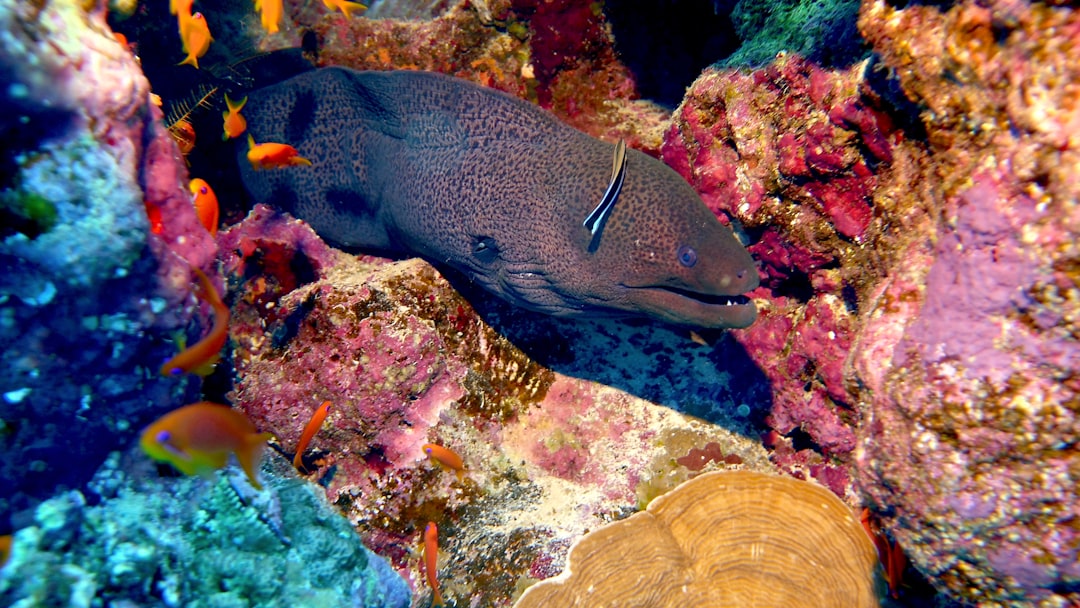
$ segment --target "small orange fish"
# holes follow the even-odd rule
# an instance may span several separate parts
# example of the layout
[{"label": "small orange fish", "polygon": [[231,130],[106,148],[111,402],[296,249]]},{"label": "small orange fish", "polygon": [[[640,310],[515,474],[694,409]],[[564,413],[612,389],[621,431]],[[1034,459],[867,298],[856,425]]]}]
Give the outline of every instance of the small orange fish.
[{"label": "small orange fish", "polygon": [[178,32],[181,39],[182,47],[184,53],[188,53],[187,39],[186,34],[191,22],[193,16],[192,11],[193,0],[170,0],[170,13],[176,15],[177,19]]},{"label": "small orange fish", "polygon": [[364,10],[368,7],[362,4],[345,0],[323,0],[323,4],[332,11],[336,9],[341,11],[345,16],[347,18],[351,18],[351,11],[356,10]]},{"label": "small orange fish", "polygon": [[144,200],[144,204],[150,225],[151,232],[156,235],[161,235],[164,229],[161,208],[155,203]]},{"label": "small orange fish", "polygon": [[213,40],[204,16],[200,11],[191,16],[189,21],[181,20],[180,27],[184,51],[189,55],[177,65],[191,64],[198,70],[198,58],[206,54],[210,44]]},{"label": "small orange fish", "polygon": [[208,475],[225,466],[229,453],[235,453],[251,484],[258,489],[262,489],[256,474],[269,433],[259,433],[249,419],[242,413],[227,406],[208,402],[201,402],[179,408],[163,416],[145,429],[140,437],[140,446],[153,459],[168,463],[187,475],[199,474]]},{"label": "small orange fish", "polygon": [[261,24],[267,32],[272,34],[278,32],[283,13],[283,0],[255,0],[255,7],[260,13]]},{"label": "small orange fish", "polygon": [[192,201],[199,219],[203,226],[210,232],[211,236],[217,237],[219,218],[219,207],[217,197],[206,181],[200,178],[190,180],[189,188],[193,196]]},{"label": "small orange fish", "polygon": [[2,568],[7,562],[10,556],[13,539],[13,535],[4,535],[0,537],[0,568]]},{"label": "small orange fish", "polygon": [[230,314],[228,308],[223,302],[207,276],[199,268],[192,268],[198,280],[195,292],[196,296],[209,304],[214,309],[214,323],[209,333],[201,340],[194,345],[183,350],[164,364],[160,369],[161,376],[174,376],[186,373],[195,373],[201,375],[208,375],[220,357],[220,351],[225,345]]},{"label": "small orange fish", "polygon": [[465,468],[462,458],[454,452],[442,446],[435,444],[423,444],[422,449],[426,455],[444,467],[455,470],[459,481],[463,481],[463,476]]},{"label": "small orange fish", "polygon": [[432,607],[446,605],[440,593],[438,582],[437,575],[438,539],[438,530],[435,523],[429,521],[426,526],[424,534],[424,539],[425,569],[428,582],[432,589],[434,597]]},{"label": "small orange fish", "polygon": [[299,470],[302,466],[302,456],[310,441],[321,427],[331,408],[331,401],[325,401],[322,405],[318,407],[312,415],[305,427],[298,443],[293,461],[294,467]]},{"label": "small orange fish", "polygon": [[222,137],[223,141],[240,136],[246,129],[246,120],[240,113],[247,101],[247,97],[245,97],[238,102],[232,102],[226,93],[225,98],[228,110],[223,113],[223,133]]},{"label": "small orange fish", "polygon": [[191,152],[195,146],[196,140],[196,133],[191,123],[185,120],[179,120],[167,128],[176,143],[181,154],[185,156]]},{"label": "small orange fish", "polygon": [[248,138],[249,148],[247,157],[254,170],[303,165],[308,166],[312,164],[310,160],[300,156],[298,151],[290,145],[278,143],[268,143],[256,144],[249,132]]}]

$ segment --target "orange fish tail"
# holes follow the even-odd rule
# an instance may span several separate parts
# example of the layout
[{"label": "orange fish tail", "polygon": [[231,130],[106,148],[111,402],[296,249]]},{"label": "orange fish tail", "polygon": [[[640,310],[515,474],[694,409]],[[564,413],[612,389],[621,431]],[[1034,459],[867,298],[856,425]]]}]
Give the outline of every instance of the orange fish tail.
[{"label": "orange fish tail", "polygon": [[257,477],[257,472],[261,464],[265,442],[271,438],[271,433],[258,433],[248,437],[243,445],[237,449],[236,456],[242,468],[245,472],[252,486],[258,490],[262,490],[262,486]]}]

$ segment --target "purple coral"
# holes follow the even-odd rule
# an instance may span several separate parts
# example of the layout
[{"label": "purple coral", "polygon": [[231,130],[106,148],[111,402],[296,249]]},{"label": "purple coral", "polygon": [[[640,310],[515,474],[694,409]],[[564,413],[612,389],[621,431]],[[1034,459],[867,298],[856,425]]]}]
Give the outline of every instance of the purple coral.
[{"label": "purple coral", "polygon": [[1070,605],[1080,600],[1080,536],[1074,523],[1080,515],[1076,492],[1080,459],[1074,447],[1080,435],[1080,334],[1076,321],[1080,316],[1078,193],[1080,110],[1070,100],[1080,60],[1072,40],[1080,26],[1076,9],[1018,2],[962,2],[949,8],[921,5],[898,9],[883,1],[863,3],[859,26],[888,66],[895,68],[904,93],[927,108],[922,117],[929,136],[925,155],[908,149],[893,163],[913,168],[915,176],[883,183],[875,199],[908,205],[909,240],[898,247],[886,278],[873,288],[864,326],[853,347],[851,377],[866,421],[859,429],[858,484],[880,508],[915,565],[939,588],[962,601],[987,604]]}]

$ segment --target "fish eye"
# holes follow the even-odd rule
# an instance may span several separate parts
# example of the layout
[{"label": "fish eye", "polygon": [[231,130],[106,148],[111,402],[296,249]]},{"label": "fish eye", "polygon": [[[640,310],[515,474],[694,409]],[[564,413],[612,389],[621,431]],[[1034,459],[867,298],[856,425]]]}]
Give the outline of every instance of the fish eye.
[{"label": "fish eye", "polygon": [[175,367],[170,369],[169,368],[168,372],[170,376],[177,376],[182,375],[183,371],[180,367]]},{"label": "fish eye", "polygon": [[473,256],[484,263],[490,263],[496,260],[499,254],[498,246],[494,238],[486,236],[476,238],[472,251]]},{"label": "fish eye", "polygon": [[168,443],[171,438],[170,432],[166,430],[161,430],[163,431],[158,432],[155,438],[158,443]]},{"label": "fish eye", "polygon": [[199,190],[200,194],[205,195],[208,193],[208,190],[206,186],[201,186]]},{"label": "fish eye", "polygon": [[688,268],[692,267],[696,264],[698,257],[695,249],[687,245],[681,245],[677,251],[677,257],[681,265]]}]

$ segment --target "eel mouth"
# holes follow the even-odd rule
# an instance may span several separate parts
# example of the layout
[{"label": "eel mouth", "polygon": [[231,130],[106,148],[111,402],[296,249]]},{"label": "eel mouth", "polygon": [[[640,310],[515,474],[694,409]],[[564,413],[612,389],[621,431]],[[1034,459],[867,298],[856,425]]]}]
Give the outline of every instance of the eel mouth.
[{"label": "eel mouth", "polygon": [[678,325],[715,328],[746,328],[757,319],[757,309],[753,300],[746,295],[738,294],[732,295],[703,293],[671,286],[651,285],[632,287],[628,286],[630,293],[630,300],[644,311],[653,316],[657,316]]}]

